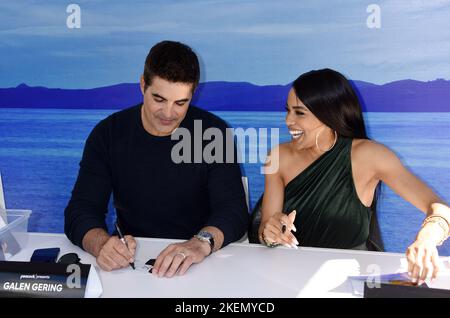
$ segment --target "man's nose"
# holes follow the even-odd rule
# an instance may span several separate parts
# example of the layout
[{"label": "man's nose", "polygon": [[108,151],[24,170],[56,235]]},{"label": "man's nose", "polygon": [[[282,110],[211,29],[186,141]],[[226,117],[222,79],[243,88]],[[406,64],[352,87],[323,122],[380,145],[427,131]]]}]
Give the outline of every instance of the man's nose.
[{"label": "man's nose", "polygon": [[173,106],[173,105],[169,103],[166,105],[165,106],[163,110],[163,114],[166,119],[170,119],[172,116],[171,117]]}]

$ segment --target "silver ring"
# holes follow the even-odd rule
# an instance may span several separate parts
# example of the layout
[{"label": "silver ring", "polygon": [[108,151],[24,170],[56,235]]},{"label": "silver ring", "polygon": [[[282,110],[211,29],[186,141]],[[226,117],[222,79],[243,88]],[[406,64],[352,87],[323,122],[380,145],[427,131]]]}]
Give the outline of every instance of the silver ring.
[{"label": "silver ring", "polygon": [[181,252],[177,252],[176,255],[181,255],[183,258],[183,262],[185,260],[187,256],[186,255],[185,253]]}]

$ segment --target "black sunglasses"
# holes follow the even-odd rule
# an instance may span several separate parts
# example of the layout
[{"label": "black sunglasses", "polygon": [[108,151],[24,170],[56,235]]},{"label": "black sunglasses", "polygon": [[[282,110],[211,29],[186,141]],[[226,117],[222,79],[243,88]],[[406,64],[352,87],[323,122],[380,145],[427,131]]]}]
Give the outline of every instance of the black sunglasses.
[{"label": "black sunglasses", "polygon": [[69,253],[60,257],[57,263],[66,264],[80,264],[80,259],[76,253]]}]

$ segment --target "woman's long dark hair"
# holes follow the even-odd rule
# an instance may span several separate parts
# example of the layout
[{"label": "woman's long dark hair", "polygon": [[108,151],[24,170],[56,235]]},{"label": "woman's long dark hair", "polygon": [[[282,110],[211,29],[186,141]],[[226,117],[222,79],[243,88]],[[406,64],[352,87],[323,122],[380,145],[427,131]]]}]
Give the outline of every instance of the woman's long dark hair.
[{"label": "woman's long dark hair", "polygon": [[[337,132],[338,136],[360,139],[370,139],[367,135],[361,105],[357,95],[350,83],[343,75],[336,71],[329,69],[323,69],[321,70],[314,70],[300,75],[293,83],[293,87],[296,94],[300,101],[324,124]],[[373,212],[371,220],[369,232],[368,247],[371,250],[383,250],[384,248],[376,212],[377,200],[381,187],[381,181],[376,188],[371,208]]]},{"label": "woman's long dark hair", "polygon": [[337,132],[339,136],[362,139],[369,139],[366,132],[361,106],[357,96],[355,92],[347,79],[340,73],[330,69],[324,69],[320,70],[314,70],[300,75],[293,83],[294,90],[297,96],[320,121]]}]

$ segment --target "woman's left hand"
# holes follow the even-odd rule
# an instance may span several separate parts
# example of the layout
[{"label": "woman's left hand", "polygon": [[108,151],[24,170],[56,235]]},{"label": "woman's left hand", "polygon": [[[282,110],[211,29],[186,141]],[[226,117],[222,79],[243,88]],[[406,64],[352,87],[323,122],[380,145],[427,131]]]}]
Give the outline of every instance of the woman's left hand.
[{"label": "woman's left hand", "polygon": [[436,229],[431,224],[423,228],[419,234],[415,242],[407,249],[406,254],[408,265],[408,272],[413,282],[415,283],[422,284],[431,274],[431,279],[435,279],[441,267],[441,263],[436,245],[436,238],[435,240]]}]

